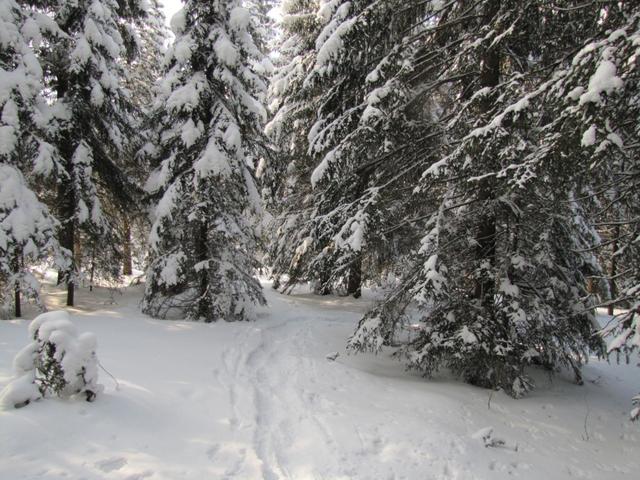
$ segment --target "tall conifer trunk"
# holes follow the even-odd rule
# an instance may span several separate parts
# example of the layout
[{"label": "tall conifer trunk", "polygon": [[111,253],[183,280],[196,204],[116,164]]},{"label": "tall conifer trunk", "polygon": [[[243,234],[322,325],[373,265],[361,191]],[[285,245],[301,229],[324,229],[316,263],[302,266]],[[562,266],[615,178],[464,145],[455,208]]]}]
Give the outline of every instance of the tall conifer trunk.
[{"label": "tall conifer trunk", "polygon": [[[477,199],[482,208],[475,238],[475,267],[481,271],[474,275],[473,296],[480,305],[484,324],[490,327],[491,331],[496,332],[495,324],[496,318],[495,305],[496,279],[493,271],[496,264],[496,216],[493,203],[495,199],[495,180],[493,176],[487,176],[478,182]],[[496,48],[490,47],[480,57],[480,69],[479,88],[494,88],[499,84],[500,66],[500,56]],[[469,383],[484,387],[493,387],[497,379],[488,377],[485,369],[481,368],[475,370],[470,368],[466,373],[466,379]],[[495,96],[489,93],[481,102],[479,108],[479,116],[487,119],[490,114]],[[485,8],[485,21],[488,25],[499,10],[499,1],[488,2]],[[494,161],[483,152],[477,152],[484,157],[479,159],[483,166],[484,171],[495,169]]]},{"label": "tall conifer trunk", "polygon": [[[58,283],[67,282],[67,306],[74,306],[75,288],[73,279],[76,266],[75,237],[75,214],[76,198],[72,179],[74,167],[72,158],[74,149],[70,139],[71,132],[67,131],[62,133],[63,137],[59,147],[59,153],[63,160],[67,176],[60,179],[57,191],[57,201],[60,219],[62,224],[59,233],[59,242],[61,247],[68,250],[70,263],[67,269],[58,273]],[[61,70],[56,73],[58,81],[56,92],[58,99],[64,99],[67,94],[68,86],[68,79],[66,70]]]},{"label": "tall conifer trunk", "polygon": [[[496,220],[495,211],[491,208],[484,208],[484,213],[481,219],[476,236],[476,248],[475,257],[479,264],[488,261],[491,266],[495,265],[496,245]],[[494,88],[499,84],[500,66],[500,54],[495,48],[489,48],[482,57],[480,63],[480,88]],[[495,279],[490,275],[482,275],[474,279],[474,298],[478,299],[487,310],[492,311],[493,307],[495,288]],[[479,185],[478,200],[482,203],[491,202],[494,198],[494,179],[490,176],[482,180]],[[489,23],[499,10],[499,2],[493,1],[487,5],[485,15],[486,23]],[[491,111],[493,96],[489,94],[480,106],[480,115],[485,116]],[[485,163],[490,159],[484,159]]]},{"label": "tall conifer trunk", "polygon": [[[203,319],[207,322],[215,321],[216,319],[211,317],[212,306],[210,300],[209,291],[210,285],[208,272],[209,268],[202,268],[199,273],[200,279],[199,278],[198,301],[196,315],[197,319]],[[201,222],[196,232],[196,257],[200,263],[208,260],[207,235],[207,226],[206,222]]]},{"label": "tall conifer trunk", "polygon": [[[616,282],[615,277],[617,274],[617,262],[616,253],[618,249],[618,241],[620,237],[620,226],[616,225],[614,228],[614,235],[613,233],[614,240],[612,244],[612,252],[610,266],[610,295],[612,299],[616,298],[618,294]],[[615,306],[612,302],[608,307],[608,315],[614,315],[614,308]]]},{"label": "tall conifer trunk", "polygon": [[[15,283],[14,294],[14,313],[16,318],[20,318],[22,316],[21,309],[21,291],[20,284],[17,279]],[[13,274],[19,274],[21,267],[21,253],[16,252],[15,256],[13,260]]]},{"label": "tall conifer trunk", "polygon": [[[58,202],[59,214],[62,225],[59,232],[59,243],[63,248],[68,250],[69,254],[70,263],[67,269],[63,272],[62,278],[59,277],[59,284],[63,281],[67,283],[67,306],[74,306],[74,301],[75,287],[73,278],[76,267],[75,234],[75,193],[71,181],[61,181],[58,187]],[[68,171],[71,176],[73,167],[71,159],[72,153],[72,147],[68,141],[65,141],[63,146],[60,150],[65,162]]]},{"label": "tall conifer trunk", "polygon": [[131,236],[131,227],[128,219],[125,215],[123,222],[124,222],[124,231],[123,260],[123,275],[132,275],[133,271],[132,259]]},{"label": "tall conifer trunk", "polygon": [[361,295],[362,279],[362,256],[358,255],[349,268],[348,274],[347,285],[347,295],[358,299]]}]

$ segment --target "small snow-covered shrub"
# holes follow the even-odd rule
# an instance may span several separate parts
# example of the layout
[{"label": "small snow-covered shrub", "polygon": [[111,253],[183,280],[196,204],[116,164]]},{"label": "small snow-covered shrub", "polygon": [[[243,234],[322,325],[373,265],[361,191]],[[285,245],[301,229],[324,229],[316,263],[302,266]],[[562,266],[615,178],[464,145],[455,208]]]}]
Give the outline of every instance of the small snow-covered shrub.
[{"label": "small snow-covered shrub", "polygon": [[0,407],[9,408],[19,408],[35,400],[52,395],[65,398],[82,394],[87,401],[93,401],[98,393],[102,392],[102,386],[97,384],[98,374],[97,370],[98,364],[96,353],[96,337],[91,333],[78,334],[67,313],[63,311],[55,311],[42,314],[35,318],[28,327],[32,341],[18,353],[14,359],[14,369],[17,377],[0,393]]}]

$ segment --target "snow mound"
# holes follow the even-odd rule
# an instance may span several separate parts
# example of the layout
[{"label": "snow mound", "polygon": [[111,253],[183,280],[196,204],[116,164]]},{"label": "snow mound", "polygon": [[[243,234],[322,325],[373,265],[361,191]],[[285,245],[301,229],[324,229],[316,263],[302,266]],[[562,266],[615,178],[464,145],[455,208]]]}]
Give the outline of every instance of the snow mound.
[{"label": "snow mound", "polygon": [[18,377],[8,384],[0,393],[0,409],[20,408],[25,406],[28,404],[41,398],[40,392],[34,381],[35,379],[33,373],[29,373]]}]

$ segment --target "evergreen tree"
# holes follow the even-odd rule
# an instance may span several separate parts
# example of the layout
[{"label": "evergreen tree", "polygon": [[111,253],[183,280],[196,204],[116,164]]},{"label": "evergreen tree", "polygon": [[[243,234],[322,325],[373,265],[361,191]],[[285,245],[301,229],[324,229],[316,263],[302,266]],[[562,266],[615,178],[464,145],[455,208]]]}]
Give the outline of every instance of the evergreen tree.
[{"label": "evergreen tree", "polygon": [[[276,118],[280,123],[293,113],[305,115],[306,122],[298,121],[284,133],[294,134],[292,127],[305,130],[290,142],[292,160],[286,176],[297,209],[306,204],[305,214],[282,218],[284,237],[293,226],[297,240],[293,252],[279,246],[286,262],[276,262],[289,276],[289,285],[302,279],[316,281],[319,292],[326,293],[334,289],[358,297],[363,279],[363,260],[365,273],[379,272],[395,243],[393,236],[384,234],[398,218],[398,207],[402,204],[406,218],[411,203],[403,193],[403,182],[415,167],[418,143],[412,133],[425,128],[423,115],[410,109],[413,93],[409,83],[414,48],[401,48],[402,38],[412,30],[423,7],[407,7],[404,2],[321,2],[313,22],[317,25],[314,46],[307,44],[305,55],[296,54],[305,43],[293,43],[291,77],[304,75],[299,88],[284,75],[282,80],[293,92],[282,97],[282,106]],[[305,28],[299,13],[291,24]],[[295,169],[295,161],[304,166],[302,170]],[[304,58],[308,63],[306,69],[300,68]],[[401,228],[392,230],[399,236]]]},{"label": "evergreen tree", "polygon": [[[138,184],[143,185],[150,171],[147,160],[146,150],[153,147],[155,125],[153,124],[152,111],[154,101],[155,87],[162,74],[162,66],[168,41],[169,31],[165,24],[165,18],[158,0],[150,0],[144,15],[136,19],[135,25],[136,53],[127,65],[129,74],[126,80],[134,106],[133,126],[140,134],[134,137],[125,155],[121,156],[122,167],[126,174]],[[122,239],[123,275],[133,274],[134,257],[143,263],[146,253],[146,246],[149,229],[147,203],[142,201],[135,205],[128,205],[123,209],[117,209],[118,220],[118,236]]]},{"label": "evergreen tree", "polygon": [[263,53],[267,53],[271,47],[276,35],[275,22],[274,18],[269,14],[276,8],[277,0],[245,0],[243,6],[251,13],[254,32],[254,41],[256,45]]},{"label": "evergreen tree", "polygon": [[256,235],[248,219],[252,211],[260,209],[259,196],[252,178],[258,151],[265,144],[261,131],[267,113],[256,97],[266,88],[264,78],[254,70],[262,55],[254,43],[252,18],[240,1],[216,2],[187,1],[183,9],[172,18],[172,25],[176,38],[168,54],[168,69],[162,81],[155,115],[161,128],[154,158],[158,165],[147,182],[147,189],[158,198],[150,237],[153,259],[148,271],[143,310],[154,316],[165,317],[177,311],[194,319],[233,321],[250,318],[252,303],[264,303],[260,284],[254,276],[257,265],[255,257]]},{"label": "evergreen tree", "polygon": [[34,179],[35,172],[44,176],[56,159],[52,146],[43,141],[34,119],[44,116],[47,107],[40,95],[42,89],[43,71],[31,45],[36,46],[42,41],[44,35],[58,35],[57,31],[45,17],[30,12],[23,4],[10,0],[1,0],[0,5],[0,251],[0,301],[5,311],[13,300],[14,316],[21,317],[21,296],[33,299],[40,307],[39,284],[31,270],[34,265],[53,258],[58,266],[65,266],[65,258],[55,238],[55,232],[59,225],[31,188],[28,179]]},{"label": "evergreen tree", "polygon": [[82,397],[89,402],[94,401],[97,395],[103,391],[103,386],[98,384],[98,361],[96,355],[96,336],[87,332],[79,335],[67,312],[63,311],[54,311],[41,314],[30,323],[28,331],[32,341],[17,353],[13,361],[16,376],[0,393],[0,407],[21,408],[32,402],[53,395],[63,398],[74,396]]},{"label": "evergreen tree", "polygon": [[312,158],[308,153],[307,133],[314,123],[314,93],[303,83],[315,64],[315,39],[320,31],[320,25],[316,18],[317,0],[299,0],[283,3],[282,32],[278,47],[280,57],[270,87],[269,95],[271,107],[274,111],[273,118],[267,126],[266,131],[277,150],[264,167],[261,176],[264,197],[269,211],[274,217],[270,230],[273,232],[269,247],[269,260],[274,280],[274,287],[279,289],[282,276],[286,276],[285,290],[292,288],[297,282],[316,279],[307,269],[311,238],[310,219],[313,207],[313,198],[309,179],[315,166]]},{"label": "evergreen tree", "polygon": [[16,318],[21,316],[21,302],[23,298],[30,298],[41,308],[43,308],[39,295],[39,283],[31,271],[32,266],[48,261],[51,255],[59,254],[58,264],[63,264],[64,259],[54,236],[58,223],[50,214],[47,208],[37,198],[35,194],[29,187],[23,175],[16,167],[0,162],[0,284],[2,288],[0,295],[1,309],[7,312],[12,301]]},{"label": "evergreen tree", "polygon": [[590,248],[598,241],[576,199],[582,193],[570,170],[558,162],[533,162],[540,153],[541,126],[548,120],[539,100],[548,83],[547,74],[561,63],[569,50],[582,42],[601,14],[597,7],[575,9],[549,8],[551,2],[462,1],[430,4],[425,30],[414,38],[420,45],[422,63],[419,69],[424,95],[440,95],[438,118],[446,134],[428,155],[436,160],[424,172],[416,189],[431,196],[424,213],[429,220],[415,263],[402,278],[401,285],[362,320],[349,345],[356,349],[378,349],[393,338],[408,305],[415,300],[421,308],[423,327],[415,339],[402,351],[410,365],[429,375],[444,365],[473,384],[502,389],[517,397],[532,386],[524,367],[535,362],[552,369],[564,364],[572,368],[580,382],[580,364],[588,358],[589,350],[602,348],[593,334],[596,329],[592,298],[586,290],[586,276],[600,272]]},{"label": "evergreen tree", "polygon": [[418,132],[425,135],[430,131],[429,121],[423,114],[410,108],[416,93],[410,84],[416,52],[415,46],[403,46],[404,37],[417,32],[416,22],[422,19],[424,8],[421,4],[409,5],[405,2],[360,0],[352,2],[324,2],[317,14],[327,23],[316,41],[317,57],[316,64],[306,80],[322,92],[318,100],[316,122],[308,133],[310,154],[319,161],[311,177],[314,193],[313,231],[316,251],[309,268],[314,271],[320,271],[323,281],[343,289],[347,295],[359,296],[364,275],[373,275],[383,269],[380,264],[394,247],[394,236],[388,234],[390,229],[397,226],[397,219],[411,216],[412,199],[403,188],[407,179],[415,176],[422,152]]},{"label": "evergreen tree", "polygon": [[135,18],[133,37],[136,42],[131,46],[135,50],[128,65],[129,74],[125,80],[136,105],[144,112],[150,110],[154,102],[154,87],[162,74],[162,64],[169,35],[169,31],[165,24],[165,17],[162,11],[159,0],[148,0],[144,14]]},{"label": "evergreen tree", "polygon": [[47,121],[49,137],[59,153],[62,167],[57,173],[57,215],[62,225],[58,241],[73,255],[70,267],[60,272],[59,280],[68,283],[67,305],[74,305],[74,288],[79,280],[81,253],[78,248],[82,241],[85,245],[84,251],[100,252],[100,265],[92,261],[91,270],[100,269],[103,275],[113,277],[119,274],[120,241],[115,236],[117,231],[115,211],[125,209],[135,202],[136,189],[123,170],[120,157],[124,156],[130,140],[135,137],[132,119],[131,99],[124,83],[126,75],[124,61],[134,49],[134,32],[131,21],[145,14],[137,0],[64,0],[53,5],[44,1],[64,37],[43,49],[43,55],[50,69],[47,74],[55,105]]},{"label": "evergreen tree", "polygon": [[[640,110],[640,74],[637,67],[637,40],[640,34],[640,10],[634,1],[604,7],[599,11],[598,28],[593,37],[585,41],[545,91],[544,102],[548,117],[552,119],[546,127],[539,154],[531,160],[538,162],[560,162],[574,172],[576,184],[582,185],[581,202],[587,205],[591,223],[602,233],[602,238],[593,249],[608,265],[607,272],[599,276],[609,287],[604,304],[610,308],[609,313],[614,314],[613,306],[622,308],[601,332],[605,337],[611,335],[608,351],[629,354],[640,347],[640,166],[638,156],[638,141]],[[636,398],[632,418],[640,418],[640,399]]]}]

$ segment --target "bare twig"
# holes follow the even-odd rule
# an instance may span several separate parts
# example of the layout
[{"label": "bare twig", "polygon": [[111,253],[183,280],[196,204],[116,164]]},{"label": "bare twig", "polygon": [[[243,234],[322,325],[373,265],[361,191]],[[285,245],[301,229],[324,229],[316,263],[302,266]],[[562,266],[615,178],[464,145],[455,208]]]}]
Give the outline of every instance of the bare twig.
[{"label": "bare twig", "polygon": [[114,380],[115,384],[115,390],[118,391],[120,390],[120,385],[118,381],[115,376],[113,376],[98,360],[98,364],[102,370],[106,373]]}]

